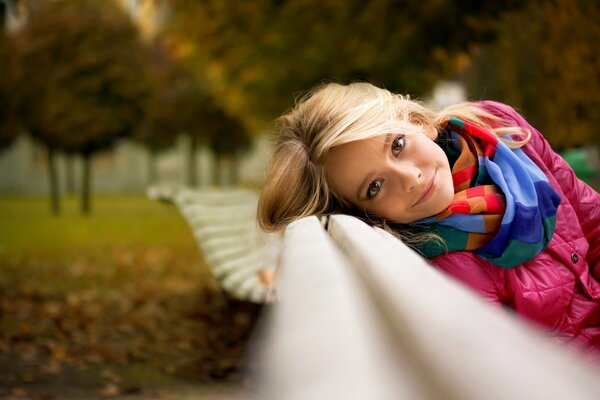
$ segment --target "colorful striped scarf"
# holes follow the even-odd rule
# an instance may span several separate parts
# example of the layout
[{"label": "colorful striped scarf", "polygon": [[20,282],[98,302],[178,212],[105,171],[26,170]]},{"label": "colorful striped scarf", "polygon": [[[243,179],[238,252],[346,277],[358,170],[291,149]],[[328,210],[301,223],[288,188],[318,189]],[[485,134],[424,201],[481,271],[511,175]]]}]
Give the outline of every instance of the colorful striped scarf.
[{"label": "colorful striped scarf", "polygon": [[446,247],[435,241],[417,247],[426,257],[430,258],[448,251],[468,250],[503,268],[511,268],[530,260],[546,248],[552,237],[555,228],[557,208],[561,197],[556,193],[543,173],[521,149],[511,149],[492,132],[469,122],[451,117],[447,128],[438,141],[451,161],[455,194],[450,206],[439,214],[417,221],[425,226],[425,230],[443,237]]}]

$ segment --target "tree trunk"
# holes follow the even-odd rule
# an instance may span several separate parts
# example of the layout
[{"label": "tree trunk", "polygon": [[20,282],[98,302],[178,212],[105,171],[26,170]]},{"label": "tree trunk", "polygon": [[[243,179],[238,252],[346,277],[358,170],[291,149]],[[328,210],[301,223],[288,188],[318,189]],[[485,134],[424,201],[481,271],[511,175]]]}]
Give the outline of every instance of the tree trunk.
[{"label": "tree trunk", "polygon": [[194,187],[198,185],[197,162],[197,146],[198,148],[197,139],[192,135],[190,135],[190,141],[188,159],[188,177],[187,182],[190,187]]},{"label": "tree trunk", "polygon": [[238,160],[235,155],[231,157],[230,168],[230,182],[232,186],[237,186],[239,183],[239,164]]},{"label": "tree trunk", "polygon": [[221,182],[223,186],[233,186],[233,166],[234,160],[232,155],[228,154],[224,154],[221,158]]},{"label": "tree trunk", "polygon": [[48,170],[49,174],[50,194],[50,200],[51,210],[52,214],[56,215],[60,214],[60,204],[58,175],[57,171],[56,162],[55,151],[50,147],[47,148],[48,156]]},{"label": "tree trunk", "polygon": [[147,185],[152,184],[157,182],[158,179],[157,162],[159,150],[152,148],[148,148],[147,167]]},{"label": "tree trunk", "polygon": [[214,186],[221,186],[222,182],[221,181],[221,158],[218,154],[213,152],[213,159],[212,178],[212,182]]},{"label": "tree trunk", "polygon": [[82,180],[81,191],[81,213],[85,215],[89,215],[91,211],[90,197],[91,163],[91,158],[90,154],[84,154],[83,157]]},{"label": "tree trunk", "polygon": [[75,155],[71,154],[65,154],[66,181],[65,190],[66,194],[71,195],[75,194],[76,190],[75,189],[75,178],[74,169]]}]

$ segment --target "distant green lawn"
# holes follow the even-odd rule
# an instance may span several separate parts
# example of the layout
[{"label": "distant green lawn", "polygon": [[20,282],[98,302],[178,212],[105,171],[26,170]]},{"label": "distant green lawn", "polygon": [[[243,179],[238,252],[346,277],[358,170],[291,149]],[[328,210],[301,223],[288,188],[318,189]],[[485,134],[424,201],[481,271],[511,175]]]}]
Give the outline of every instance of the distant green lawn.
[{"label": "distant green lawn", "polygon": [[80,252],[91,253],[101,252],[107,247],[139,246],[168,247],[174,250],[190,250],[195,249],[194,239],[185,221],[181,216],[175,206],[150,200],[142,196],[94,196],[92,204],[92,213],[88,216],[80,215],[78,198],[70,197],[62,200],[62,215],[55,216],[51,215],[47,197],[0,197],[0,255],[46,255],[60,253]]}]

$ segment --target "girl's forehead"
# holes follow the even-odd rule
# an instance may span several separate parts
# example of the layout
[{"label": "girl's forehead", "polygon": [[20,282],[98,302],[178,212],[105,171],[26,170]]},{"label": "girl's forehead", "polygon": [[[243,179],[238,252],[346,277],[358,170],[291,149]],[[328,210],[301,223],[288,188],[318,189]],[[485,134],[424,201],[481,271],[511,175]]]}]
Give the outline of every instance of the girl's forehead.
[{"label": "girl's forehead", "polygon": [[326,159],[326,169],[329,164],[330,167],[342,163],[346,163],[349,161],[355,161],[362,158],[361,156],[371,154],[376,154],[384,151],[384,146],[393,135],[389,134],[379,135],[368,138],[351,141],[334,147],[330,150]]}]

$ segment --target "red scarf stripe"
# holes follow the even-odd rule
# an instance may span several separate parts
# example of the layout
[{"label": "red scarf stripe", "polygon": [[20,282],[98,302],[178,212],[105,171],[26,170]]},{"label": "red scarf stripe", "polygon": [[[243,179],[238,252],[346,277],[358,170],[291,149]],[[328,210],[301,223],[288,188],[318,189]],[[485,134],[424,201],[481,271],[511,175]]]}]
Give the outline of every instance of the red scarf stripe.
[{"label": "red scarf stripe", "polygon": [[465,189],[460,189],[460,185],[466,184],[466,188],[469,184],[476,171],[477,168],[474,164],[462,170],[453,173],[453,182],[456,190],[463,190]]},{"label": "red scarf stripe", "polygon": [[491,145],[486,147],[485,152],[484,154],[486,158],[492,159],[495,154],[496,148],[492,146]]},{"label": "red scarf stripe", "polygon": [[[486,157],[492,158],[495,154],[497,144],[499,139],[495,134],[490,131],[482,129],[482,128],[475,125],[467,125],[466,129],[468,133],[485,141],[485,149],[483,152],[481,148],[477,149],[478,154],[482,154]],[[475,145],[479,147],[479,142]]]},{"label": "red scarf stripe", "polygon": [[451,204],[448,209],[453,214],[461,213],[459,214],[469,214],[471,209],[471,207],[468,201],[462,201]]},{"label": "red scarf stripe", "polygon": [[495,147],[499,140],[497,135],[493,133],[489,130],[485,129],[474,124],[465,124],[464,129],[471,135],[483,140],[485,142],[491,143]]},{"label": "red scarf stripe", "polygon": [[[455,162],[453,169],[457,170],[457,171],[462,169],[468,166],[474,165],[478,162],[474,153],[468,152],[461,152],[461,153]],[[468,145],[465,139],[461,137],[460,140],[460,144],[461,148],[468,148]]]},{"label": "red scarf stripe", "polygon": [[498,195],[500,194],[493,194],[495,195],[486,196],[485,199],[487,207],[487,212],[496,213],[502,213],[502,215],[505,211],[505,207],[504,196]]},{"label": "red scarf stripe", "polygon": [[486,194],[486,189],[485,191],[486,186],[475,186],[477,187],[470,188],[466,190],[468,198],[472,198],[476,197],[483,196]]},{"label": "red scarf stripe", "polygon": [[468,214],[479,213],[483,214],[496,213],[503,213],[505,210],[504,197],[500,194],[482,195],[478,197],[464,198],[460,199],[459,197],[464,197],[465,190],[459,194],[456,195],[448,209],[439,214],[436,219],[442,219],[452,214],[458,213],[463,214]]}]

